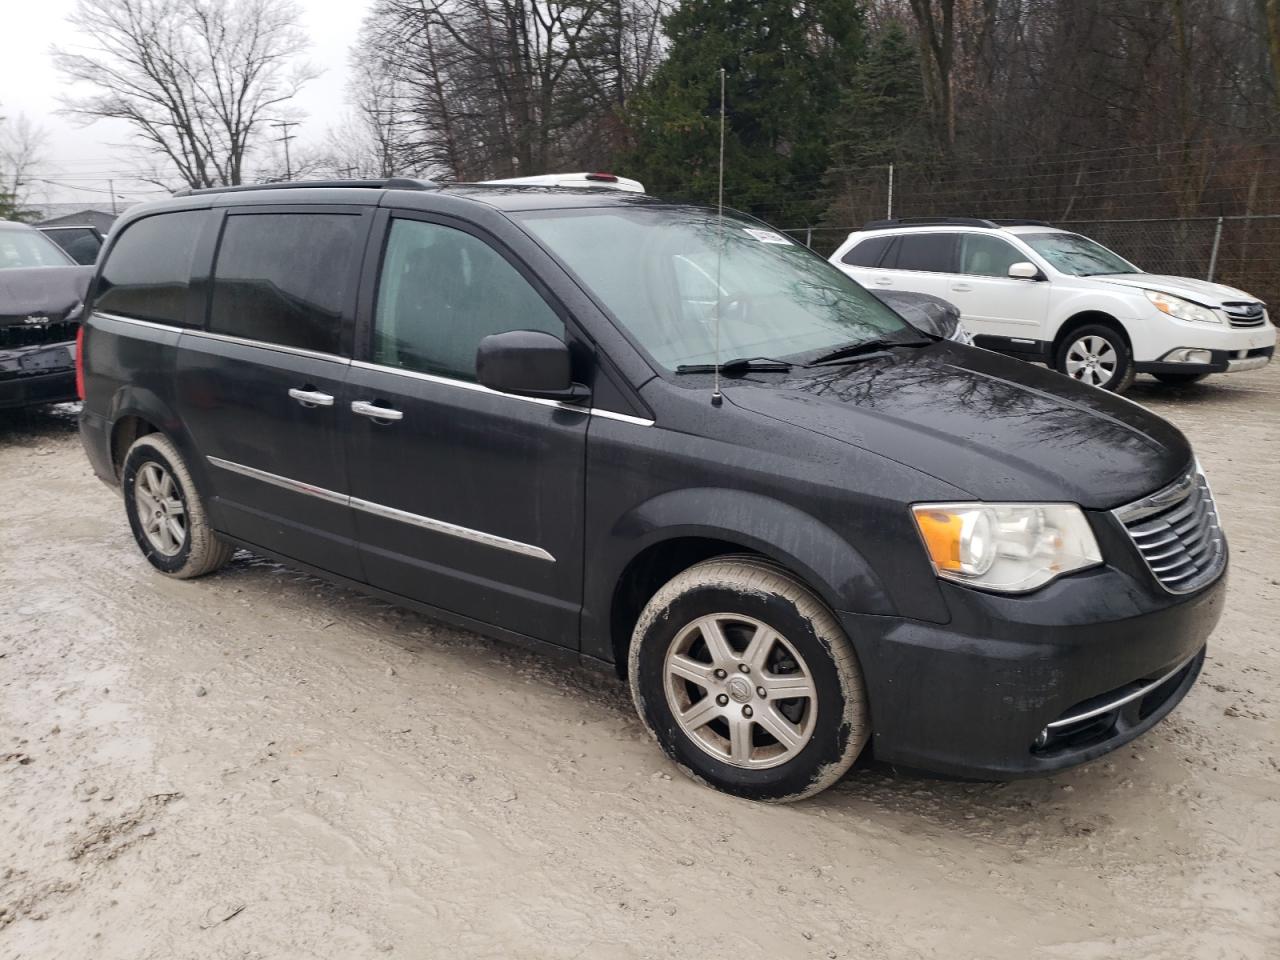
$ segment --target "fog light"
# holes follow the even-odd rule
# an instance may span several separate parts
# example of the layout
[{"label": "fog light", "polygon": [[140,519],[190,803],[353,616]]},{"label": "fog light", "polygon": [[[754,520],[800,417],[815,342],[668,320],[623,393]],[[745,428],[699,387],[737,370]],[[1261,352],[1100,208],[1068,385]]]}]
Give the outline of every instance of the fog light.
[{"label": "fog light", "polygon": [[1162,358],[1164,362],[1181,363],[1207,364],[1212,362],[1212,352],[1206,349],[1186,348],[1178,348],[1168,353]]},{"label": "fog light", "polygon": [[1049,729],[1046,727],[1039,733],[1033,742],[1033,749],[1042,749],[1047,743],[1049,739]]}]

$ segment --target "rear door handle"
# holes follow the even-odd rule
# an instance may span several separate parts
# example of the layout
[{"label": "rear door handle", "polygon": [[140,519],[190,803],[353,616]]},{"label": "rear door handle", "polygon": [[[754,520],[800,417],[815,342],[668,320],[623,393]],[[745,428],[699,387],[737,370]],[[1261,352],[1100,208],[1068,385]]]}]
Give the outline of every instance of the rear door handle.
[{"label": "rear door handle", "polygon": [[877,285],[882,286],[891,286],[893,282],[890,278],[884,277],[874,277],[872,282]]},{"label": "rear door handle", "polygon": [[299,402],[302,406],[310,408],[317,407],[329,407],[334,405],[334,396],[319,391],[296,388],[290,388],[287,395]]},{"label": "rear door handle", "polygon": [[368,401],[359,400],[351,402],[351,409],[354,413],[371,418],[376,421],[390,422],[399,421],[403,418],[403,412],[387,407],[377,405]]},{"label": "rear door handle", "polygon": [[957,292],[968,292],[972,290],[972,287],[966,283],[956,283],[951,286],[951,290]]}]

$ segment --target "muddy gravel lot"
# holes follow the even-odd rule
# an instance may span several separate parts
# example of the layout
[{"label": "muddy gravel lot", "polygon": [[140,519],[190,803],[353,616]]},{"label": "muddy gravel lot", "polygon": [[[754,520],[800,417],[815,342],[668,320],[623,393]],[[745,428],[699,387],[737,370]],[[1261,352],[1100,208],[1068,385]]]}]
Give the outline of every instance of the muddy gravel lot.
[{"label": "muddy gravel lot", "polygon": [[1210,476],[1234,551],[1229,602],[1201,681],[1169,719],[1127,749],[1052,779],[1004,784],[944,782],[864,764],[828,793],[798,805],[772,808],[723,797],[682,778],[641,731],[623,686],[610,676],[481,638],[241,553],[227,570],[202,580],[174,583],[151,571],[133,545],[118,496],[91,475],[75,434],[73,407],[0,416],[0,958],[20,958],[719,957],[1259,958],[1280,958],[1280,541],[1274,497],[1280,489],[1280,367],[1176,391],[1141,381],[1131,393],[1189,433]]}]

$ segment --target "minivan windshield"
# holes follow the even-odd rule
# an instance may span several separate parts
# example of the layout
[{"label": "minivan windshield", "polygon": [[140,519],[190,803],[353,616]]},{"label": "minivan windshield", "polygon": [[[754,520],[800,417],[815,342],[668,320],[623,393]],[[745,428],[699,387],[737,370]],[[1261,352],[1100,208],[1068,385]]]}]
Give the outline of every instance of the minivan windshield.
[{"label": "minivan windshield", "polygon": [[832,265],[800,245],[752,220],[725,215],[722,253],[716,213],[701,208],[664,206],[609,207],[527,212],[517,215],[524,226],[589,288],[650,355],[667,369],[711,363],[716,355],[715,315],[720,312],[720,358],[806,359],[869,341],[920,342],[921,334]]},{"label": "minivan windshield", "polygon": [[0,269],[71,265],[74,261],[54,242],[38,230],[22,227],[0,228]]},{"label": "minivan windshield", "polygon": [[1105,275],[1141,273],[1141,269],[1089,238],[1074,233],[1057,232],[1053,233],[1020,233],[1019,237],[1056,269],[1065,274],[1082,277]]}]

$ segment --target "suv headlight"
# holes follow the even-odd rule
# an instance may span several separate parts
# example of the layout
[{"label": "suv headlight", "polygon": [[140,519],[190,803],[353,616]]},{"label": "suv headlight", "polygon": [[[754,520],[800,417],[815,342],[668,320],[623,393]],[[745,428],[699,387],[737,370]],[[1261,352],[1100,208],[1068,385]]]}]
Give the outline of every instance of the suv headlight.
[{"label": "suv headlight", "polygon": [[1036,589],[1061,575],[1100,564],[1102,559],[1096,540],[1082,511],[1075,504],[955,503],[919,504],[912,507],[913,516],[938,577],[993,591],[1017,593]]},{"label": "suv headlight", "polygon": [[1150,302],[1160,311],[1181,320],[1190,321],[1222,324],[1222,319],[1215,311],[1187,300],[1159,291],[1143,289],[1144,293]]}]

